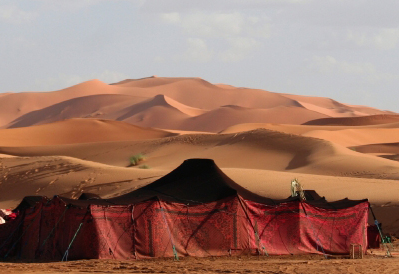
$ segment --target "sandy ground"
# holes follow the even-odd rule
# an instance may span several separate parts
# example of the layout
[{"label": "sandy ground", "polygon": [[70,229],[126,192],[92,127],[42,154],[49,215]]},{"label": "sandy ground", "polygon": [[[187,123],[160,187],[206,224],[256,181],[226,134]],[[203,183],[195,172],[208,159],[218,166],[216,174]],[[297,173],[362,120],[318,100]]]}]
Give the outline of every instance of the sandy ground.
[{"label": "sandy ground", "polygon": [[0,262],[0,269],[6,273],[256,273],[279,274],[295,274],[322,273],[336,274],[347,273],[396,273],[399,269],[399,257],[387,258],[383,256],[367,255],[362,259],[353,259],[341,258],[325,259],[321,256],[288,257],[284,256],[278,257],[256,257],[210,258],[183,258],[179,261],[167,260],[127,261],[101,260],[85,260],[66,262],[34,263],[22,263]]}]

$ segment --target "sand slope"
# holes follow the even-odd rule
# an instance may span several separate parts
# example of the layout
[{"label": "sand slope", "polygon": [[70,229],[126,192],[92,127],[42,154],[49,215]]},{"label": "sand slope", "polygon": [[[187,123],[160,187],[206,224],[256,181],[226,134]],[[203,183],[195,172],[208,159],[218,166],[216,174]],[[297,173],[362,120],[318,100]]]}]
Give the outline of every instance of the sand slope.
[{"label": "sand slope", "polygon": [[300,95],[286,94],[281,94],[286,97],[297,101],[309,109],[321,112],[327,115],[334,117],[349,116],[349,117],[354,116],[372,115],[388,113],[393,113],[388,111],[382,111],[371,107],[363,106],[355,106],[341,103],[329,98],[319,97],[304,96]]},{"label": "sand slope", "polygon": [[195,130],[209,132],[218,132],[230,126],[243,123],[277,123],[300,124],[304,121],[308,121],[315,117],[325,117],[325,115],[308,110],[302,107],[292,106],[282,106],[265,109],[253,109],[230,105],[221,107],[190,119],[186,119],[180,126],[180,129],[187,130]]},{"label": "sand slope", "polygon": [[399,142],[399,123],[379,124],[367,126],[330,126],[296,125],[270,124],[260,123],[249,123],[245,124],[239,124],[225,129],[220,133],[234,133],[259,128],[263,128],[282,132],[292,134],[317,138],[327,140],[346,147],[378,143],[386,143]]},{"label": "sand slope", "polygon": [[108,120],[90,119],[71,119],[69,120],[54,123],[23,128],[5,129],[0,129],[0,146],[10,147],[23,146],[42,146],[81,143],[103,142],[112,141],[133,140],[159,138],[176,135],[165,131],[139,127],[122,122]]},{"label": "sand slope", "polygon": [[324,118],[312,120],[304,123],[304,125],[319,125],[342,126],[354,126],[373,125],[393,123],[399,122],[399,115],[395,114],[382,114],[380,115],[373,115],[357,117],[351,117],[329,118]]},{"label": "sand slope", "polygon": [[0,158],[0,168],[1,182],[0,186],[1,198],[0,206],[3,208],[15,207],[21,200],[21,196],[42,195],[50,197],[54,195],[61,195],[72,198],[77,198],[83,192],[88,192],[97,193],[103,195],[117,195],[120,193],[132,191],[133,189],[144,185],[151,181],[156,179],[165,174],[165,171],[149,170],[142,169],[136,170],[105,165],[64,156],[52,156],[48,157],[16,157]]},{"label": "sand slope", "polygon": [[282,133],[263,129],[233,134],[214,135],[192,134],[151,140],[82,144],[61,145],[41,147],[0,147],[0,153],[12,155],[25,156],[63,155],[118,166],[128,166],[130,156],[141,153],[147,156],[146,163],[153,168],[168,169],[178,165],[188,158],[212,158],[222,167],[249,168],[290,172],[336,176],[399,179],[399,163],[385,159],[359,153],[327,141],[313,138]]},{"label": "sand slope", "polygon": [[72,118],[82,118],[101,117],[111,112],[111,113],[122,108],[145,100],[147,98],[136,97],[125,95],[103,94],[105,95],[94,95],[75,98],[68,100],[34,111],[33,111],[21,116],[4,127],[7,128],[24,127],[54,122]]}]

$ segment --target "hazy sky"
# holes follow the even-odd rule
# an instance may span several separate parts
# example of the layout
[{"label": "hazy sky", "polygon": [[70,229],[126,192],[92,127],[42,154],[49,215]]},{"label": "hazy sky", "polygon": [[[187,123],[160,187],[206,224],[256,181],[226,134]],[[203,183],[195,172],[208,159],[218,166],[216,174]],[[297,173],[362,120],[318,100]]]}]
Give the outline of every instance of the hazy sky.
[{"label": "hazy sky", "polygon": [[399,84],[399,0],[168,0],[0,0],[0,92],[15,91],[46,91],[60,89],[94,78],[110,83],[127,78],[139,78],[153,75],[164,76],[200,77],[213,83],[225,83],[239,86],[259,88],[271,91],[306,95],[330,97],[345,103],[366,105],[399,112],[398,88]]}]

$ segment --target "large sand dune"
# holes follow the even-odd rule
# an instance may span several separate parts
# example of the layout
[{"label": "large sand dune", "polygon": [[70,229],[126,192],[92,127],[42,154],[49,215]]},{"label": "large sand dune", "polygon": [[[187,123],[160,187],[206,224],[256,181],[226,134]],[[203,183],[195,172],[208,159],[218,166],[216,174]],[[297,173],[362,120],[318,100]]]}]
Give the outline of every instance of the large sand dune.
[{"label": "large sand dune", "polygon": [[[115,84],[109,85],[98,80],[92,80],[54,92],[38,92],[10,93],[0,97],[0,127],[6,128],[27,126],[57,121],[68,118],[91,117],[105,118],[112,117],[118,117],[117,114],[126,111],[130,108],[135,110],[135,114],[139,115],[138,110],[146,111],[141,115],[155,117],[164,113],[154,110],[149,110],[150,104],[159,104],[159,96],[163,95],[168,107],[174,108],[191,117],[203,114],[210,110],[216,110],[224,106],[235,106],[249,108],[246,115],[243,110],[239,116],[262,116],[263,120],[240,119],[236,123],[237,113],[231,110],[231,116],[222,118],[233,122],[223,124],[259,122],[270,122],[294,124],[305,123],[311,120],[323,118],[349,116],[362,116],[372,114],[390,114],[392,113],[371,108],[345,105],[328,98],[308,97],[275,93],[257,89],[238,88],[227,85],[214,85],[200,78],[176,78],[150,77],[136,80],[126,80]],[[253,113],[254,109],[270,109],[270,113]],[[130,118],[130,122],[139,124],[140,118]],[[141,103],[146,97],[149,101],[146,108]],[[156,126],[149,122],[140,125],[149,126]],[[157,127],[167,128],[168,124],[159,126],[157,122]],[[166,122],[173,119],[161,119]],[[225,116],[227,111],[222,111]],[[287,109],[283,107],[294,107]],[[215,121],[204,121],[209,123]]]}]

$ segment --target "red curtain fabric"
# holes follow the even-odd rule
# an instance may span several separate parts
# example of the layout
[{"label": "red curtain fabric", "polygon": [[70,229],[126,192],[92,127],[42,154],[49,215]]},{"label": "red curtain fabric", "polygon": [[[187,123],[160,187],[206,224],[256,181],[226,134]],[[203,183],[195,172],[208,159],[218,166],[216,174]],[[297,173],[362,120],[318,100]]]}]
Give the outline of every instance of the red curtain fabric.
[{"label": "red curtain fabric", "polygon": [[[68,249],[67,259],[143,259],[157,257],[195,256],[199,257],[210,256],[238,255],[243,253],[274,254],[305,254],[309,253],[328,254],[348,254],[350,244],[361,244],[365,252],[367,245],[367,229],[368,201],[362,202],[349,208],[332,210],[315,207],[310,204],[297,201],[277,204],[272,206],[243,200],[237,195],[214,202],[192,205],[162,201],[154,199],[134,205],[107,206],[91,205],[87,208],[69,207],[60,199],[56,197],[50,201],[43,201],[20,215],[17,219],[0,227],[0,239],[4,244],[0,252],[3,257],[5,250],[14,244],[12,255],[28,259],[43,259],[60,260]],[[9,243],[5,241],[10,231],[14,231]]]},{"label": "red curtain fabric", "polygon": [[367,246],[367,238],[365,232],[367,223],[368,209],[368,202],[364,202],[349,208],[335,210],[319,208],[306,203],[298,202],[281,203],[275,206],[269,206],[247,201],[250,218],[255,228],[255,232],[251,242],[256,246],[256,233],[259,237],[260,247],[265,249],[268,254],[304,254],[308,253],[343,254],[348,254],[349,250],[351,244],[361,244],[365,253]]},{"label": "red curtain fabric", "polygon": [[235,196],[215,202],[192,206],[182,204],[159,201],[150,201],[137,205],[134,210],[135,222],[135,250],[138,259],[153,257],[198,256],[196,257],[229,255],[229,252],[238,248],[239,240],[237,225],[238,220],[237,215],[238,200]]},{"label": "red curtain fabric", "polygon": [[[133,205],[123,206],[100,206],[92,205],[90,208],[93,226],[93,231],[85,230],[85,234],[92,243],[91,249],[92,249],[97,258],[104,259],[135,259],[134,249],[133,218]],[[90,231],[93,235],[87,235]]]}]

